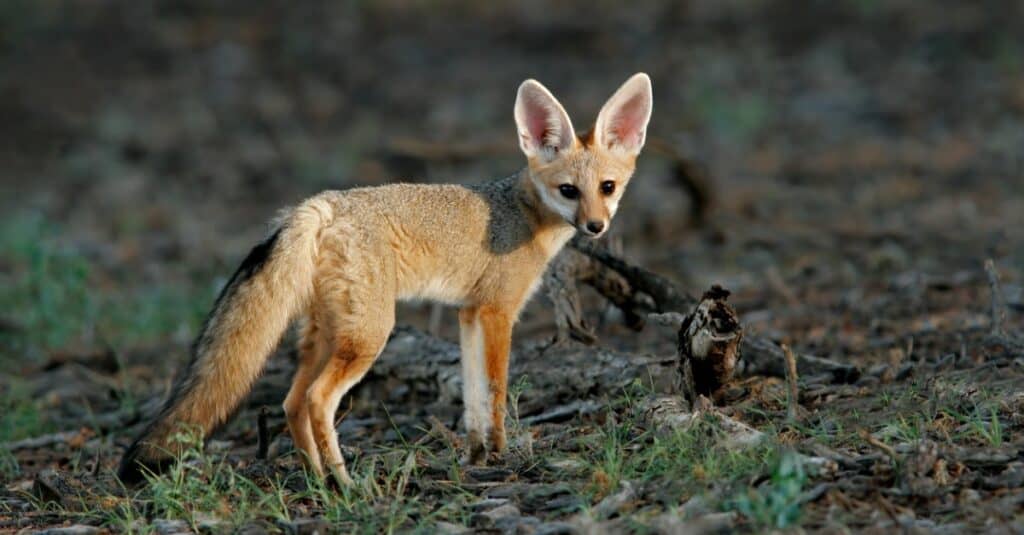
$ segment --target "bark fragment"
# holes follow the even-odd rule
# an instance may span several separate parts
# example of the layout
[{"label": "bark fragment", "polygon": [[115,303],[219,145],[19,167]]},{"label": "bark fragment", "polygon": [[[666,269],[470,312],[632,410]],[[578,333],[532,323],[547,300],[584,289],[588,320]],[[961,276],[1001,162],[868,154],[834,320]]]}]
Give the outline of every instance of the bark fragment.
[{"label": "bark fragment", "polygon": [[740,343],[743,337],[743,331],[735,312],[726,302],[730,292],[716,285],[705,293],[691,314],[686,317],[680,326],[678,337],[678,351],[685,392],[692,403],[700,395],[708,396],[716,401],[720,401],[722,388],[732,379],[740,354]]}]

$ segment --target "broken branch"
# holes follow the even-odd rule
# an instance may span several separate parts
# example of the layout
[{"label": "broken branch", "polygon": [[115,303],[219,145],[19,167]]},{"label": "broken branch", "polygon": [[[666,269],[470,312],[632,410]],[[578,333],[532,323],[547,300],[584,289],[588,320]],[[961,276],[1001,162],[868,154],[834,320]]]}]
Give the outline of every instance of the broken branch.
[{"label": "broken branch", "polygon": [[[592,333],[583,320],[576,281],[583,282],[593,287],[602,296],[622,311],[627,326],[640,330],[651,314],[679,314],[694,307],[698,300],[678,289],[669,279],[641,267],[633,265],[614,254],[601,243],[576,237],[555,260],[545,280],[548,295],[555,304],[556,322],[559,328],[558,340],[579,339],[578,332]],[[786,376],[785,355],[771,339],[747,333],[740,341],[740,350],[744,372],[749,375]],[[851,383],[860,378],[861,372],[858,367],[818,357],[797,353],[795,357],[798,373],[807,376],[829,374],[833,383]],[[659,322],[670,320],[671,316],[657,316]]]},{"label": "broken branch", "polygon": [[786,343],[781,345],[786,362],[786,379],[788,387],[787,419],[792,423],[798,422],[798,410],[799,396],[798,381],[796,359],[791,350]]},{"label": "broken branch", "polygon": [[984,267],[986,273],[991,294],[991,333],[993,336],[1000,337],[1004,335],[1003,324],[1005,317],[1005,305],[1003,302],[1002,293],[997,272],[993,260],[990,258],[985,260]]},{"label": "broken branch", "polygon": [[267,458],[270,441],[268,426],[269,409],[265,406],[262,406],[258,414],[257,421],[258,441],[257,458],[261,460],[266,460]]}]

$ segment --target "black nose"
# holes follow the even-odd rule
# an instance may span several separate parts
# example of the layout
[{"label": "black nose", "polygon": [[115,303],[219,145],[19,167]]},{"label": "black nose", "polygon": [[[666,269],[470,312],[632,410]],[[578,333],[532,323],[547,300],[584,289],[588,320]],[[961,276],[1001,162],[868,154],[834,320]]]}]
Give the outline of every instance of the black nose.
[{"label": "black nose", "polygon": [[604,223],[601,221],[587,221],[586,226],[587,230],[594,234],[600,233],[604,228]]}]

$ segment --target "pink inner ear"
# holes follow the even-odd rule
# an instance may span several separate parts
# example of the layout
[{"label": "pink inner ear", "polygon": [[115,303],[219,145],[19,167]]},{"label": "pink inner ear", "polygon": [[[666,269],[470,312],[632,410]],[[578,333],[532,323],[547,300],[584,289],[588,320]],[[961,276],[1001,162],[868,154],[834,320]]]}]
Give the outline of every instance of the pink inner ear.
[{"label": "pink inner ear", "polygon": [[611,135],[609,141],[611,145],[620,144],[629,147],[639,146],[643,141],[645,122],[647,115],[647,101],[643,94],[636,94],[619,106],[613,115],[607,129]]},{"label": "pink inner ear", "polygon": [[547,104],[533,96],[526,99],[525,104],[526,124],[530,137],[530,145],[539,148],[556,145],[558,141],[556,132],[554,131],[551,116],[553,112]]},{"label": "pink inner ear", "polygon": [[548,137],[551,133],[550,124],[548,117],[548,110],[541,104],[531,99],[527,105],[527,127],[530,134],[533,145],[539,148],[547,145]]}]

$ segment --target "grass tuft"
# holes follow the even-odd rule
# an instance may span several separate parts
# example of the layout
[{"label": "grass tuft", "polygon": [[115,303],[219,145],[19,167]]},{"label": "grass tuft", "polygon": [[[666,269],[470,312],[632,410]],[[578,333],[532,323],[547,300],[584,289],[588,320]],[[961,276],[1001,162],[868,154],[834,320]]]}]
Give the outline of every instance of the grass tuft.
[{"label": "grass tuft", "polygon": [[799,456],[788,450],[780,456],[772,468],[770,481],[758,488],[750,488],[740,492],[725,506],[738,512],[748,519],[757,531],[792,528],[798,525],[801,516],[800,499],[803,488],[808,479]]}]

